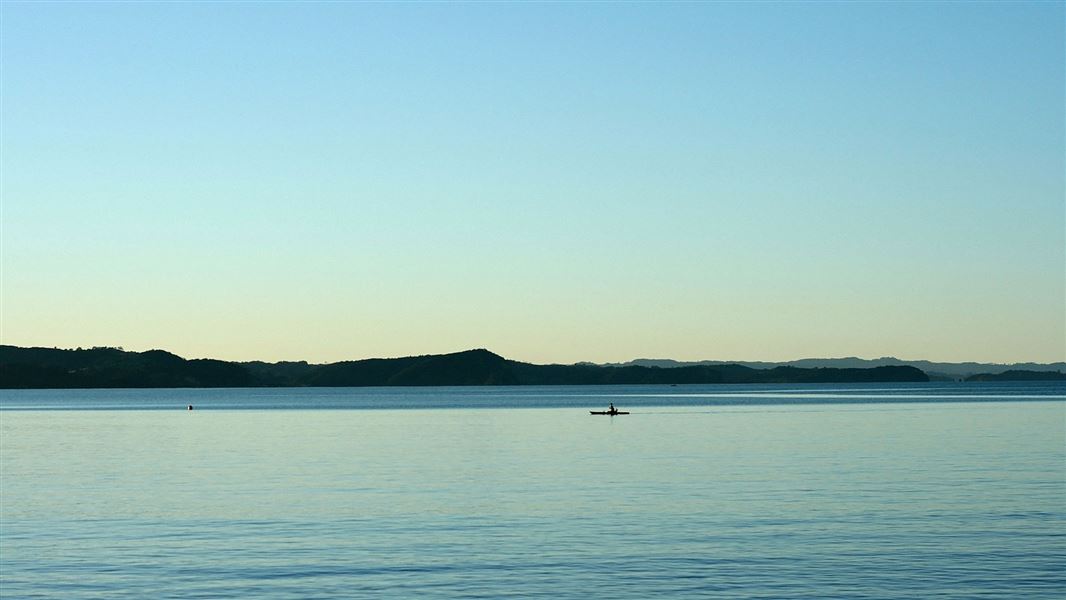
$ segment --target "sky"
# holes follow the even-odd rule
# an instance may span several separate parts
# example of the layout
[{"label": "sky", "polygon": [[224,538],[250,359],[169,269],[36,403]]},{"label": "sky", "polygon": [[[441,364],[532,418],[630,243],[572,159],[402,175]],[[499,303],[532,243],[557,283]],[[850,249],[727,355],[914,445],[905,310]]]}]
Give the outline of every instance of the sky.
[{"label": "sky", "polygon": [[1066,360],[1066,6],[1062,3],[381,3],[309,2],[147,3],[7,2],[0,3],[0,268],[0,342],[19,346],[162,348],[192,359],[333,361],[487,348],[509,358],[534,362],[621,361],[636,358],[764,360],[847,356],[1002,362]]}]

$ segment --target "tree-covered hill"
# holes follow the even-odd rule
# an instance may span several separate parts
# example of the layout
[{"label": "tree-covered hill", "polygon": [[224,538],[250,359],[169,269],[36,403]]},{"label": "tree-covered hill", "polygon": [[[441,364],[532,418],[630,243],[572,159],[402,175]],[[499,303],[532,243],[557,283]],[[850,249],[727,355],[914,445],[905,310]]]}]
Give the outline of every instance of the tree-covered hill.
[{"label": "tree-covered hill", "polygon": [[482,348],[449,354],[349,361],[314,366],[305,362],[230,362],[208,359],[188,360],[163,350],[132,352],[106,347],[73,350],[0,346],[0,388],[131,388],[162,387],[389,386],[556,385],[755,383],[805,383],[927,381],[926,374],[912,366],[887,366],[872,368],[812,368],[783,367],[759,369],[733,364],[662,368],[653,366],[541,365],[508,360]]},{"label": "tree-covered hill", "polygon": [[1009,370],[1001,373],[987,373],[977,374],[967,377],[966,381],[971,382],[975,381],[982,382],[1015,381],[1066,381],[1066,373],[1054,371]]}]

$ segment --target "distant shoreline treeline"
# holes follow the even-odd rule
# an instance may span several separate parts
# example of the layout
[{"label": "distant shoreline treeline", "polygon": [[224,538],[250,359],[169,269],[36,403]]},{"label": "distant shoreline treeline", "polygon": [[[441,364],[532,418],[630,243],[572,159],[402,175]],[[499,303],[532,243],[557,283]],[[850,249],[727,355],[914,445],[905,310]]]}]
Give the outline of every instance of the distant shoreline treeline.
[{"label": "distant shoreline treeline", "polygon": [[[685,362],[667,359],[637,359],[624,363],[612,363],[603,366],[645,366],[674,367],[704,365],[736,364],[757,369],[770,369],[780,366],[807,368],[829,367],[834,368],[869,368],[883,366],[913,366],[925,372],[932,381],[956,381],[1057,380],[1066,372],[1066,362],[1044,363],[1031,362],[1007,364],[967,362],[950,363],[925,360],[909,360],[887,357],[868,359],[853,357],[837,358],[807,358],[781,362],[749,361],[719,361],[709,360]],[[1014,372],[1005,378],[992,376],[1004,375],[1008,372]]]},{"label": "distant shoreline treeline", "polygon": [[1066,373],[1055,371],[1008,370],[1001,373],[986,373],[971,375],[964,380],[970,382],[998,382],[1021,381],[1066,381]]},{"label": "distant shoreline treeline", "polygon": [[[572,365],[541,365],[509,360],[483,349],[448,354],[350,361],[316,365],[305,362],[231,362],[209,359],[188,360],[165,351],[128,352],[119,348],[99,347],[84,349],[25,348],[0,344],[0,389],[39,388],[68,389],[91,388],[260,387],[305,387],[422,386],[669,384],[748,383],[929,382],[928,374],[911,365],[889,365],[867,368],[854,368],[777,366],[772,368],[758,368],[737,364],[693,364],[674,366],[576,364]],[[998,373],[985,373],[968,376],[965,381],[1065,381],[1066,374],[1055,371],[1014,370]]]},{"label": "distant shoreline treeline", "polygon": [[351,361],[315,365],[304,362],[232,362],[210,359],[188,360],[165,351],[128,352],[117,348],[100,347],[87,349],[26,348],[4,345],[0,346],[0,388],[52,388],[56,389],[103,388],[244,387],[301,387],[547,385],[763,383],[922,382],[930,380],[924,372],[912,366],[884,366],[872,368],[802,368],[785,366],[768,369],[757,369],[736,364],[683,366],[667,368],[653,366],[541,365],[509,360],[483,349],[448,354]]}]

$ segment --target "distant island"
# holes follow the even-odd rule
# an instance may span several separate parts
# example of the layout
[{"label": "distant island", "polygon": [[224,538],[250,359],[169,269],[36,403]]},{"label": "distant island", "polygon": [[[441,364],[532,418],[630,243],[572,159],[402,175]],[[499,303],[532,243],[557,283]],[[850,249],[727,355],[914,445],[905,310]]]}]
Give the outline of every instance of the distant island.
[{"label": "distant island", "polygon": [[765,383],[924,382],[930,379],[922,370],[910,365],[893,365],[859,368],[777,366],[763,370],[739,364],[703,364],[667,367],[640,365],[549,364],[541,365],[509,360],[482,348],[449,354],[349,361],[318,365],[305,362],[232,362],[210,359],[186,359],[163,350],[131,352],[109,347],[82,349],[28,348],[0,344],[0,388],[163,388],[186,387],[297,387],[551,385]]},{"label": "distant island", "polygon": [[922,370],[928,375],[931,381],[948,381],[971,380],[970,377],[980,377],[971,381],[985,381],[1004,380],[987,378],[990,375],[997,375],[1009,372],[1019,372],[1012,380],[1040,380],[1049,378],[1046,373],[1066,373],[1066,362],[1044,363],[1019,363],[1005,364],[968,362],[952,363],[923,360],[908,360],[891,357],[868,359],[853,357],[843,358],[809,358],[780,362],[750,361],[697,361],[687,362],[668,359],[637,359],[624,363],[609,363],[603,366],[654,366],[668,368],[708,365],[737,364],[757,369],[770,369],[782,366],[805,368],[869,368],[885,366],[912,366]]},{"label": "distant island", "polygon": [[1066,373],[1055,371],[1008,370],[1001,373],[984,373],[972,375],[966,378],[966,381],[971,382],[975,381],[980,382],[1019,381],[1066,381]]}]

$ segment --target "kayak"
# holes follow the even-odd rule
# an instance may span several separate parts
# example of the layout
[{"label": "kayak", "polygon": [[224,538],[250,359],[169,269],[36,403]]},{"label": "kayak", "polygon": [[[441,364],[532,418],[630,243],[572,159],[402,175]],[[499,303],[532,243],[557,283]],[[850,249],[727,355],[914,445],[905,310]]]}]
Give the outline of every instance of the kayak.
[{"label": "kayak", "polygon": [[610,416],[619,415],[627,415],[631,413],[624,411],[617,411],[610,412],[612,411],[590,411],[590,415],[612,415]]}]

